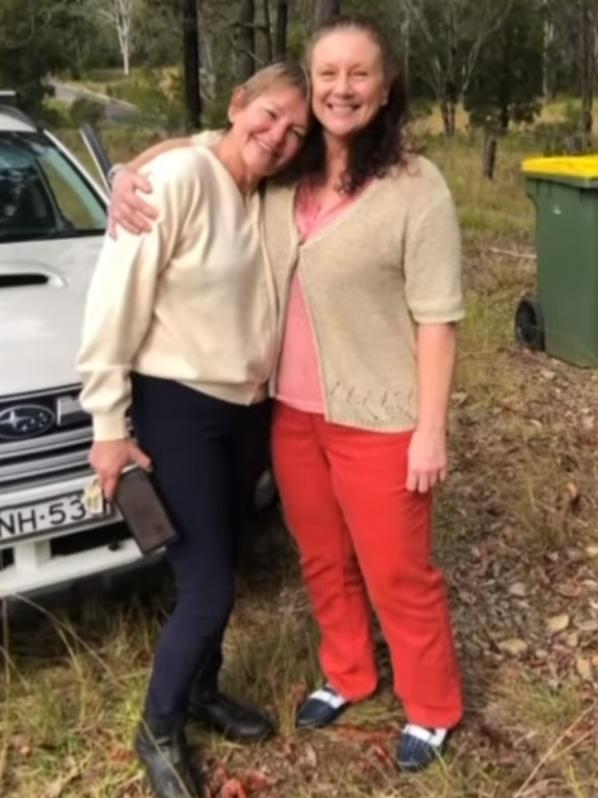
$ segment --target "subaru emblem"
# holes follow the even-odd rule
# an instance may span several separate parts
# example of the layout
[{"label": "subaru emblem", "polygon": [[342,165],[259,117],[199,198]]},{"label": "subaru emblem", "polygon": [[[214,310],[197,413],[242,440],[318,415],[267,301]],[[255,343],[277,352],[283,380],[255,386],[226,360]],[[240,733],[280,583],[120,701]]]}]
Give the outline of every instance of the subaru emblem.
[{"label": "subaru emblem", "polygon": [[19,440],[40,435],[49,430],[55,423],[55,416],[53,412],[41,405],[29,404],[24,404],[4,409],[0,413],[0,440]]}]

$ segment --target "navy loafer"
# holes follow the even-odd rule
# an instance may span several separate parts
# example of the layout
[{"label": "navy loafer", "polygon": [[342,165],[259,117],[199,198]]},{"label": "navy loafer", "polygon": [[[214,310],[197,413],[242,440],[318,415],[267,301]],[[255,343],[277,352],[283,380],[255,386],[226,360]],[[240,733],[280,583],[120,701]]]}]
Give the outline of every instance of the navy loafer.
[{"label": "navy loafer", "polygon": [[407,724],[398,742],[396,752],[396,761],[402,771],[415,772],[425,769],[440,758],[445,747],[448,736],[448,729],[429,729],[412,724]]},{"label": "navy loafer", "polygon": [[350,706],[350,703],[329,684],[325,684],[322,688],[313,692],[299,709],[296,718],[296,727],[301,728],[321,728],[333,723],[341,713]]}]

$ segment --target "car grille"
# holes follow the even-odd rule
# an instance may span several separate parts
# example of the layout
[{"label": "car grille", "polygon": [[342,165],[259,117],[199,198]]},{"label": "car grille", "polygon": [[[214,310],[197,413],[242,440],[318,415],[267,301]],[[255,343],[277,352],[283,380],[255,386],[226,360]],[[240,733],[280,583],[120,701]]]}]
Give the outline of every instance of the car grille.
[{"label": "car grille", "polygon": [[76,385],[40,392],[14,395],[0,398],[0,492],[18,485],[57,480],[87,469],[87,458],[92,439],[91,418],[81,410],[77,400],[80,387]]}]

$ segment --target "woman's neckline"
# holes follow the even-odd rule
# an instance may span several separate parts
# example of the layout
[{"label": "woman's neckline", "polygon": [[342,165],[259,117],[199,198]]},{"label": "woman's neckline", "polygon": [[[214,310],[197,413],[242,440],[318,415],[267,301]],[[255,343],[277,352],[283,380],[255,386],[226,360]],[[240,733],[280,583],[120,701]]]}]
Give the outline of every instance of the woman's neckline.
[{"label": "woman's neckline", "polygon": [[244,191],[225,161],[218,152],[218,147],[222,144],[222,139],[211,145],[205,147],[210,154],[214,161],[218,163],[221,169],[227,174],[229,179],[235,187],[237,193],[242,202],[247,205],[258,192],[262,180],[258,180],[250,190]]},{"label": "woman's neckline", "polygon": [[[363,188],[359,193],[357,197],[345,207],[342,208],[334,218],[319,231],[307,239],[304,243],[300,243],[300,246],[306,248],[330,234],[345,222],[347,218],[353,215],[359,207],[361,207],[371,194],[375,192],[383,183],[383,179],[373,177]],[[295,221],[295,212],[297,199],[301,186],[297,185],[292,206],[292,218],[294,229],[298,232]]]}]

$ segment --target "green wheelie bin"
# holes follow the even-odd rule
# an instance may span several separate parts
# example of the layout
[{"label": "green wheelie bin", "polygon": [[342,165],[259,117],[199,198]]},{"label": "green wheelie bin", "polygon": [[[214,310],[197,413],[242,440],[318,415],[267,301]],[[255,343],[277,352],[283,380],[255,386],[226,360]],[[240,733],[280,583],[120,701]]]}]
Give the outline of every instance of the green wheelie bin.
[{"label": "green wheelie bin", "polygon": [[584,156],[525,159],[521,167],[526,179],[527,193],[536,207],[536,238],[539,298],[524,297],[517,308],[515,323],[516,337],[521,344],[536,349],[543,349],[550,355],[580,366],[598,366],[598,155]]}]

